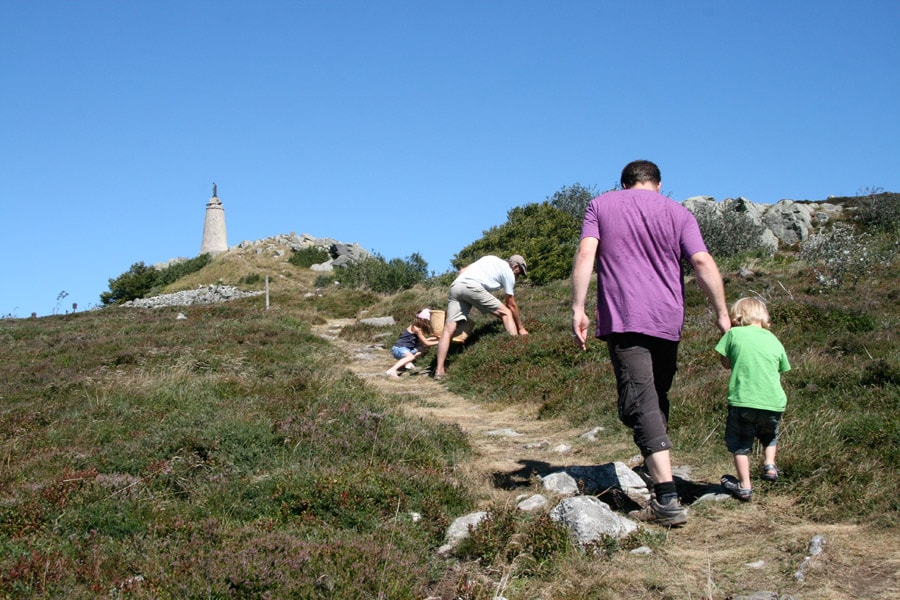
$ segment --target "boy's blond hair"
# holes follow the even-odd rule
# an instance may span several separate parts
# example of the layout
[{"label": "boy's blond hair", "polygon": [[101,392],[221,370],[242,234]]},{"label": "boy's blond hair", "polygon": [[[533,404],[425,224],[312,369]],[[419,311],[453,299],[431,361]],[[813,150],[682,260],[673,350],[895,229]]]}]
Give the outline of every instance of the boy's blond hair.
[{"label": "boy's blond hair", "polygon": [[770,326],[770,317],[766,306],[764,302],[756,298],[749,297],[745,297],[736,301],[733,305],[730,312],[731,319],[734,326],[744,326],[758,324],[767,330]]}]

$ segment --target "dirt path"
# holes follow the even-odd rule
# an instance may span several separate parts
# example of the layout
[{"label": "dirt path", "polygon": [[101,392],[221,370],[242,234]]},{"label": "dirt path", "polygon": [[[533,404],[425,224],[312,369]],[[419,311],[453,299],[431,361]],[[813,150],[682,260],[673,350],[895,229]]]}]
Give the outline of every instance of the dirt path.
[{"label": "dirt path", "polygon": [[388,350],[373,344],[346,341],[338,337],[342,327],[354,323],[354,319],[336,319],[312,328],[314,332],[345,352],[348,357],[347,368],[378,390],[398,396],[404,400],[400,408],[409,415],[458,425],[469,437],[476,454],[461,467],[463,472],[479,489],[479,495],[491,500],[512,499],[523,491],[521,487],[527,483],[535,465],[565,465],[576,451],[577,439],[586,431],[571,429],[566,423],[552,420],[537,420],[532,408],[521,406],[496,408],[476,403],[448,391],[445,386],[431,378],[424,367],[434,354],[426,355],[417,370],[403,373],[399,380],[386,377],[385,372],[395,361]]}]

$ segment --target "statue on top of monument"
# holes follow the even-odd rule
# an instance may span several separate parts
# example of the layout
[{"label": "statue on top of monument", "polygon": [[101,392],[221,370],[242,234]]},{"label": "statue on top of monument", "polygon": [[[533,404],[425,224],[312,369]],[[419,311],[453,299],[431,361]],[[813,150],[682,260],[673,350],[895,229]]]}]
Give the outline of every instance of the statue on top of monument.
[{"label": "statue on top of monument", "polygon": [[215,182],[213,182],[212,191],[212,195],[213,197],[217,197],[217,187]]}]

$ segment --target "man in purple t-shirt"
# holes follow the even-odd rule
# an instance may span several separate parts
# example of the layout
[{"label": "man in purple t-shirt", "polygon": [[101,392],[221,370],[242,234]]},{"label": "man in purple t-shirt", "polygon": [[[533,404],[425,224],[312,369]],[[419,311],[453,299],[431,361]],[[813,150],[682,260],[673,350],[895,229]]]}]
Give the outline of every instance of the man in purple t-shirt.
[{"label": "man in purple t-shirt", "polygon": [[675,527],[686,522],[686,510],[681,506],[673,479],[670,455],[671,441],[668,436],[669,390],[676,371],[677,350],[684,319],[684,291],[682,259],[690,260],[696,274],[697,281],[716,313],[717,326],[724,333],[730,326],[722,279],[715,262],[708,252],[693,214],[678,203],[660,194],[661,176],[658,167],[650,161],[633,161],[623,169],[621,180],[622,190],[605,193],[592,200],[585,213],[580,244],[575,257],[572,278],[573,337],[577,346],[584,351],[588,335],[589,319],[585,311],[586,297],[595,263],[597,270],[597,337],[606,341],[617,382],[619,419],[631,429],[653,484],[653,497],[645,509],[631,513],[634,518]]}]

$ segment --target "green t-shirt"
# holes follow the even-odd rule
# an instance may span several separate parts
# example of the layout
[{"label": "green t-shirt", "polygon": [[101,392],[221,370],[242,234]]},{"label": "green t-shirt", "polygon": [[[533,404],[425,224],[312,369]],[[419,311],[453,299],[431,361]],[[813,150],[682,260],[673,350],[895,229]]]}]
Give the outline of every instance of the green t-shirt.
[{"label": "green t-shirt", "polygon": [[780,381],[780,374],[791,369],[784,348],[776,336],[766,329],[753,325],[732,327],[721,339],[715,347],[716,352],[728,358],[731,364],[731,374],[729,382],[728,397],[728,405],[783,412],[786,406],[787,398]]}]

